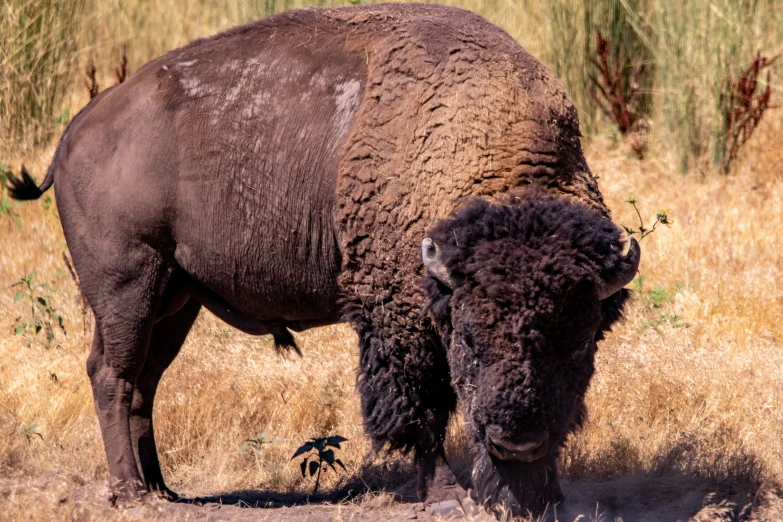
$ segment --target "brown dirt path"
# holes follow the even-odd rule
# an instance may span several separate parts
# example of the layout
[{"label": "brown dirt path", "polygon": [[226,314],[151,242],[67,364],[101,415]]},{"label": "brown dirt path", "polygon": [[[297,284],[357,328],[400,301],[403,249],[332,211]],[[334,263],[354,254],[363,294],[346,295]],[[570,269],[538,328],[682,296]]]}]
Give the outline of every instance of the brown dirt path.
[{"label": "brown dirt path", "polygon": [[[63,471],[52,471],[34,479],[0,480],[0,520],[33,520],[118,521],[139,522],[151,520],[201,521],[208,522],[229,521],[233,522],[254,521],[284,522],[295,521],[320,522],[345,521],[371,521],[398,522],[412,520],[438,520],[443,518],[439,513],[450,512],[449,516],[462,518],[459,508],[454,509],[447,505],[438,507],[440,511],[425,507],[420,503],[412,501],[401,501],[399,496],[383,493],[368,493],[349,501],[319,500],[309,504],[305,495],[268,494],[248,491],[176,502],[170,502],[153,497],[149,497],[135,505],[125,508],[113,507],[109,501],[109,492],[105,481],[85,482],[77,476]],[[474,520],[490,520],[485,516],[480,516]]]},{"label": "brown dirt path", "polygon": [[[74,474],[63,471],[53,471],[36,478],[0,480],[0,520],[16,521],[63,520],[83,522],[105,521],[141,522],[150,520],[161,521],[238,522],[251,521],[290,522],[297,521],[316,522],[381,521],[385,522],[453,520],[468,520],[486,522],[494,519],[482,512],[467,516],[461,508],[447,505],[425,508],[422,504],[397,495],[375,492],[365,494],[348,501],[340,501],[324,497],[309,504],[305,495],[246,491],[177,503],[151,498],[125,509],[112,507],[108,499],[108,489],[104,481],[86,482]],[[693,521],[758,522],[783,520],[783,501],[778,491],[764,486],[753,495],[739,492],[719,494],[709,490],[715,485],[687,478],[660,477],[627,477],[605,482],[565,484],[564,488],[568,501],[549,514],[547,520],[565,522]]]}]

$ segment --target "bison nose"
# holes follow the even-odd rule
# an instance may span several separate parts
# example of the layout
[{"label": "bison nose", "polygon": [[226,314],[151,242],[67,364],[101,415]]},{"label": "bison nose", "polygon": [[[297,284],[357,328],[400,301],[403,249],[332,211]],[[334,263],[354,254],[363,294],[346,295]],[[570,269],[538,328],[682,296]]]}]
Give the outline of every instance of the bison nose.
[{"label": "bison nose", "polygon": [[549,444],[549,434],[545,431],[541,431],[531,432],[515,436],[512,438],[505,436],[503,431],[498,426],[489,426],[486,431],[486,444],[489,451],[498,458],[502,460],[514,460],[526,462],[533,462],[545,456],[547,452]]}]

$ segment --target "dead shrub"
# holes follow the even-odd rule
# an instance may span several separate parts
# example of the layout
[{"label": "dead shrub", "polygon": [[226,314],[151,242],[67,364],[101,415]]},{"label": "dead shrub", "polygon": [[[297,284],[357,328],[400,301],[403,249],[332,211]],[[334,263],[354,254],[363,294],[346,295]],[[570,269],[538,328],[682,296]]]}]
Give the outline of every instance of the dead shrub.
[{"label": "dead shrub", "polygon": [[596,43],[595,56],[588,57],[588,61],[596,68],[598,74],[588,73],[589,81],[587,87],[589,94],[604,115],[615,125],[622,136],[631,136],[629,142],[634,153],[639,159],[643,158],[647,148],[647,141],[646,136],[648,127],[632,107],[633,98],[639,91],[639,68],[634,66],[629,80],[624,80],[620,52],[612,50],[611,43],[596,26]]},{"label": "dead shrub", "polygon": [[[730,77],[726,80],[725,90],[720,97],[720,103],[723,115],[723,134],[725,141],[720,160],[720,164],[723,172],[727,172],[735,161],[741,148],[750,138],[767,110],[775,107],[769,103],[771,98],[770,75],[770,66],[776,62],[779,55],[768,57],[759,51],[749,65],[738,78]],[[759,89],[759,78],[766,70],[765,88]]]},{"label": "dead shrub", "polygon": [[[91,100],[99,94],[100,90],[96,77],[96,68],[94,64],[94,60],[91,58],[86,70],[87,82],[84,84],[88,91]],[[119,66],[115,69],[116,85],[122,84],[126,80],[127,74],[127,66],[128,62],[127,55],[127,44],[123,44]]]}]

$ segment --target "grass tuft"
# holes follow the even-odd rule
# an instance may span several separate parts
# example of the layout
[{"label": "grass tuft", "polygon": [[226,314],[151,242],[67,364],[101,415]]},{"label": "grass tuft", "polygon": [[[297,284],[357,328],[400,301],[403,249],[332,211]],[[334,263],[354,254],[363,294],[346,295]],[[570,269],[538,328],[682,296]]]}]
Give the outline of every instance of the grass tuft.
[{"label": "grass tuft", "polygon": [[0,143],[13,144],[17,146],[33,147],[45,143],[52,138],[54,131],[60,123],[63,99],[72,86],[71,66],[75,51],[80,43],[76,37],[80,32],[84,0],[12,0],[0,3],[0,102],[0,135],[4,138]]}]

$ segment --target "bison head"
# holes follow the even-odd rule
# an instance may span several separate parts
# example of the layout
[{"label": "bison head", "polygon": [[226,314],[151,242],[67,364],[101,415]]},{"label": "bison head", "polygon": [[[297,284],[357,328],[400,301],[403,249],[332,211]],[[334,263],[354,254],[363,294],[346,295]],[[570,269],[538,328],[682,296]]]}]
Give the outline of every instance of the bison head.
[{"label": "bison head", "polygon": [[593,373],[596,343],[619,317],[628,292],[622,288],[635,276],[641,254],[634,238],[624,256],[620,230],[601,213],[572,202],[549,197],[506,204],[491,204],[477,199],[453,217],[436,225],[422,242],[422,257],[429,274],[423,281],[428,304],[448,351],[451,378],[470,428],[473,457],[473,492],[479,502],[508,509],[517,515],[529,511],[535,514],[561,499],[556,470],[558,452],[570,430],[581,423],[585,416],[584,396]]}]

